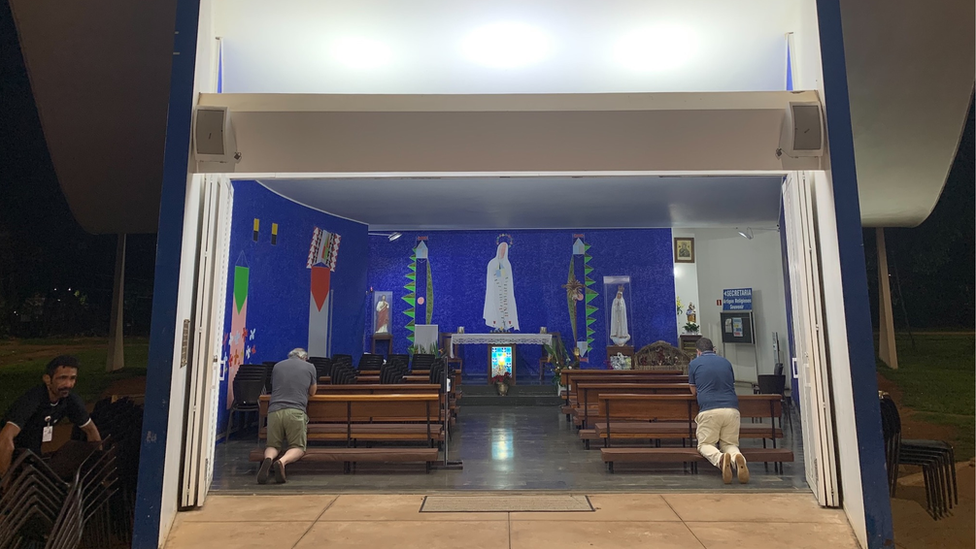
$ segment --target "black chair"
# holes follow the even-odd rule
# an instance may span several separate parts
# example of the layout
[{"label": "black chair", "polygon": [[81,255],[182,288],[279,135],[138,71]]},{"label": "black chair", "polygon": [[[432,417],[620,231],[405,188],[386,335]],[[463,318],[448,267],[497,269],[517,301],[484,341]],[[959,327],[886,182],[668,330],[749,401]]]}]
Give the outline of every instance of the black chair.
[{"label": "black chair", "polygon": [[267,394],[271,394],[273,391],[273,371],[274,367],[277,363],[274,361],[266,361],[262,363],[265,368],[265,390]]},{"label": "black chair", "polygon": [[333,360],[327,357],[310,357],[308,361],[315,366],[317,374],[317,378],[328,376],[331,376]]},{"label": "black chair", "polygon": [[425,370],[429,370],[436,358],[434,354],[418,354],[413,354],[413,360],[411,368],[411,371]]},{"label": "black chair", "polygon": [[410,358],[408,354],[390,354],[387,358],[387,362],[392,362],[396,360],[401,360],[405,364],[409,364],[409,358]]},{"label": "black chair", "polygon": [[357,381],[357,372],[344,362],[333,363],[331,378],[331,384],[336,385],[355,384]]},{"label": "black chair", "polygon": [[358,365],[358,370],[380,370],[384,362],[382,355],[374,354],[363,354]]},{"label": "black chair", "polygon": [[333,354],[331,357],[332,362],[334,363],[344,362],[348,362],[351,366],[353,362],[352,360],[352,356],[347,354]]},{"label": "black chair", "polygon": [[231,428],[236,414],[253,412],[256,416],[259,412],[259,399],[265,386],[266,370],[263,365],[242,365],[233,381],[234,399],[228,414],[228,421],[225,433],[226,440],[229,440],[232,433]]},{"label": "black chair", "polygon": [[956,475],[954,450],[951,444],[943,441],[931,440],[902,439],[900,416],[896,405],[887,393],[879,392],[883,434],[890,496],[894,496],[897,488],[898,468],[900,464],[920,466],[922,468],[927,510],[932,517],[937,520],[951,514],[953,504],[958,505],[958,491]]},{"label": "black chair", "polygon": [[444,359],[437,359],[430,365],[428,379],[430,384],[437,384],[443,386],[445,382],[447,368]]}]

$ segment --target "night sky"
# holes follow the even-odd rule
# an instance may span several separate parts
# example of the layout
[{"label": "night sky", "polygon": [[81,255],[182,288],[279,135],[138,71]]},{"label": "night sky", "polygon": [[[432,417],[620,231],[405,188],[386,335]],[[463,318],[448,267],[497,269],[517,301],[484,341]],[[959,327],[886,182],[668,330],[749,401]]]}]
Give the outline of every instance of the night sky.
[{"label": "night sky", "polygon": [[[63,329],[79,333],[102,334],[107,333],[115,257],[116,236],[87,234],[75,221],[62,194],[48,154],[7,1],[0,4],[0,136],[0,337],[8,334],[23,335],[14,312],[21,308],[25,298],[37,294],[74,303],[84,298],[74,322],[65,324]],[[973,327],[976,311],[974,289],[976,187],[974,183],[974,122],[972,104],[959,152],[939,202],[930,218],[915,229],[886,229],[889,260],[893,269],[892,291],[896,301],[895,319],[897,327]],[[148,334],[155,242],[155,235],[130,235],[127,260],[126,305],[129,334]],[[865,247],[873,307],[876,312],[877,276],[874,230],[865,230]]]}]

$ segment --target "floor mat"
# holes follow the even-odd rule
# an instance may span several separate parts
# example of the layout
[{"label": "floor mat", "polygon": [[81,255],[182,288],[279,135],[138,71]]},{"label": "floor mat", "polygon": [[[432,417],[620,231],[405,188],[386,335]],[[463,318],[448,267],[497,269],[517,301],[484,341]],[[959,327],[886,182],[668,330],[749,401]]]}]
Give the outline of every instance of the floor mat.
[{"label": "floor mat", "polygon": [[570,511],[589,512],[594,510],[587,496],[579,495],[528,495],[494,496],[490,498],[467,496],[425,496],[420,512],[565,512]]}]

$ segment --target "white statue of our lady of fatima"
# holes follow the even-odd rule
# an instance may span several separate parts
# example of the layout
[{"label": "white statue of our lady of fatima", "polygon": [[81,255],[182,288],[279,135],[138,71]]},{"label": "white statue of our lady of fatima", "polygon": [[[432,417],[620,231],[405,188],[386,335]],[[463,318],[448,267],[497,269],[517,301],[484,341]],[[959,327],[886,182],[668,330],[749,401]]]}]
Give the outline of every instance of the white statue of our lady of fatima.
[{"label": "white statue of our lady of fatima", "polygon": [[623,286],[619,286],[616,296],[612,302],[611,313],[611,340],[617,345],[624,345],[631,337],[628,330],[628,325],[626,303],[623,294]]}]

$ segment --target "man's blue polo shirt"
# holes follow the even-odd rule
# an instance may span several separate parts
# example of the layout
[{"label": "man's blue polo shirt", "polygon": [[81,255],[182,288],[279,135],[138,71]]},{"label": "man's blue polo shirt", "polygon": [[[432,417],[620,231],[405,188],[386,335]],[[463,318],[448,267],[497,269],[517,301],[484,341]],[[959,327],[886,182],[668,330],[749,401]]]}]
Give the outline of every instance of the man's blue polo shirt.
[{"label": "man's blue polo shirt", "polygon": [[735,392],[733,367],[729,361],[713,352],[705,352],[689,364],[689,383],[695,385],[697,392],[697,399],[700,411],[722,408],[738,408],[738,400]]}]

